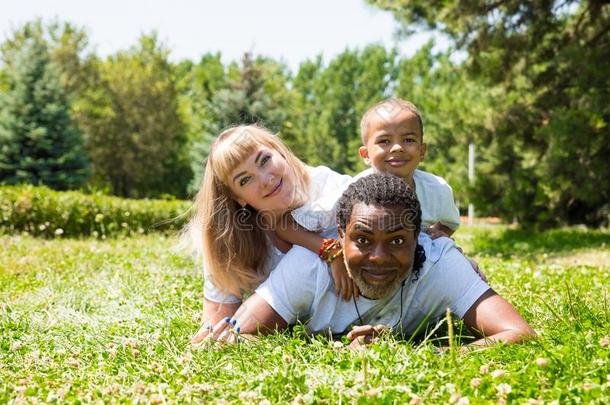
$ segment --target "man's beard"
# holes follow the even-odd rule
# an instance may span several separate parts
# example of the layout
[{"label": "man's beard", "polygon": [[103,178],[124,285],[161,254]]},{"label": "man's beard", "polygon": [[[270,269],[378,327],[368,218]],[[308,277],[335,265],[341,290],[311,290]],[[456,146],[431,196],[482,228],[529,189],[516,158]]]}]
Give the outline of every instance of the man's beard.
[{"label": "man's beard", "polygon": [[385,285],[381,286],[373,286],[367,283],[362,277],[362,270],[358,276],[353,274],[347,262],[347,260],[344,253],[343,257],[344,263],[349,275],[356,284],[360,291],[360,294],[366,298],[375,300],[387,298],[392,294],[397,291],[402,281],[398,276],[393,280]]}]

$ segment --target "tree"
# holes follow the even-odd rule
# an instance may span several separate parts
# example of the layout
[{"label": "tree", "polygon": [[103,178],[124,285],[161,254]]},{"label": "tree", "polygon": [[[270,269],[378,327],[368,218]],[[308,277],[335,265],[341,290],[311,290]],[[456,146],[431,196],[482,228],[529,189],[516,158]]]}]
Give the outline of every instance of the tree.
[{"label": "tree", "polygon": [[360,120],[365,111],[374,103],[388,96],[396,76],[396,51],[388,51],[378,45],[371,45],[362,50],[346,50],[331,60],[327,67],[323,67],[320,56],[316,61],[307,61],[301,65],[293,84],[295,105],[291,110],[289,121],[292,126],[289,131],[288,139],[297,146],[301,158],[311,165],[324,164],[340,172],[354,174],[366,167],[357,153],[362,143],[360,135]]},{"label": "tree", "polygon": [[473,197],[480,203],[508,219],[517,218],[521,223],[543,226],[578,223],[597,225],[608,223],[610,216],[610,184],[607,180],[610,174],[606,159],[610,152],[609,136],[610,102],[610,73],[606,59],[610,48],[610,5],[605,1],[527,1],[475,2],[464,0],[449,2],[435,2],[396,0],[368,1],[392,12],[405,28],[418,27],[442,30],[454,40],[457,47],[469,53],[464,65],[471,77],[489,88],[502,89],[502,102],[493,116],[491,130],[477,135],[477,143],[485,151]]},{"label": "tree", "polygon": [[186,149],[187,145],[186,128],[180,113],[179,95],[173,67],[168,60],[168,51],[158,40],[156,34],[142,36],[137,46],[109,57],[106,61],[95,61],[95,76],[75,107],[75,114],[86,136],[86,147],[92,162],[93,173],[98,181],[110,183],[112,194],[128,197],[155,197],[168,194],[182,197],[186,195],[186,186],[191,176]]},{"label": "tree", "polygon": [[88,51],[88,37],[85,30],[68,22],[62,22],[56,19],[46,23],[40,18],[26,23],[14,30],[6,41],[0,45],[0,49],[4,55],[3,62],[6,67],[15,67],[15,56],[28,40],[33,39],[46,44],[52,61],[53,61],[59,71],[61,84],[71,102],[88,84],[91,73],[90,62],[94,55]]},{"label": "tree", "polygon": [[229,67],[227,74],[227,87],[215,91],[210,101],[204,103],[205,117],[201,123],[203,130],[193,149],[192,160],[192,169],[195,174],[190,186],[190,191],[196,191],[199,187],[203,174],[204,163],[207,158],[209,149],[214,138],[224,129],[233,125],[258,123],[275,132],[281,132],[286,116],[286,109],[289,98],[286,89],[289,78],[283,65],[270,59],[259,57],[255,58],[249,53],[245,53],[239,66],[235,65]]},{"label": "tree", "polygon": [[88,168],[86,156],[82,147],[81,134],[72,127],[69,114],[70,107],[64,90],[60,83],[60,70],[51,60],[48,48],[45,43],[35,38],[30,38],[23,41],[23,47],[17,52],[4,51],[3,56],[14,62],[7,65],[7,75],[8,91],[0,95],[0,181],[8,184],[27,183],[37,184],[41,183],[60,190],[77,187],[88,177]]}]

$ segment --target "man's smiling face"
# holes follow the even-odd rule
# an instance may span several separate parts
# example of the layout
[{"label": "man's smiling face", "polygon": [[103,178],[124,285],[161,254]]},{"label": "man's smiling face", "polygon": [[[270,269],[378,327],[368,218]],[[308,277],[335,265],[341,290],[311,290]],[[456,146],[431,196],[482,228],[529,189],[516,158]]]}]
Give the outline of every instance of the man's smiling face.
[{"label": "man's smiling face", "polygon": [[360,203],[353,206],[351,217],[345,230],[339,230],[342,239],[344,250],[344,259],[349,273],[365,297],[372,299],[386,298],[396,291],[400,284],[408,275],[413,265],[415,248],[417,244],[414,227],[409,219],[409,214],[404,207],[383,207],[376,205],[368,205]]}]

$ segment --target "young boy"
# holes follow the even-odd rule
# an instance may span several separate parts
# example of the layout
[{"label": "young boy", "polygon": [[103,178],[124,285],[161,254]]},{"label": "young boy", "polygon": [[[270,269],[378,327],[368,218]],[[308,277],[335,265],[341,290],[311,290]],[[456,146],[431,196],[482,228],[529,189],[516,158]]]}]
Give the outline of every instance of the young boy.
[{"label": "young boy", "polygon": [[420,162],[424,159],[427,147],[423,140],[423,124],[421,116],[416,107],[408,101],[397,99],[387,99],[371,107],[364,115],[361,121],[361,134],[363,145],[359,150],[359,154],[372,169],[365,170],[357,178],[370,174],[374,171],[390,173],[402,178],[415,190],[422,209],[422,228],[434,238],[441,236],[451,236],[459,226],[460,222],[459,212],[454,202],[452,190],[446,181],[442,178],[417,169]]},{"label": "young boy", "polygon": [[[455,205],[451,188],[444,179],[417,169],[418,164],[425,158],[426,145],[423,141],[423,125],[420,113],[412,103],[398,99],[387,99],[371,107],[364,115],[361,121],[361,134],[363,146],[359,148],[359,154],[372,168],[364,171],[356,176],[353,181],[375,172],[387,172],[405,179],[408,184],[415,189],[422,211],[422,229],[434,239],[441,236],[451,236],[460,224],[459,213]],[[280,238],[318,253],[320,257],[330,263],[337,294],[347,300],[352,297],[357,298],[360,292],[349,277],[341,256],[341,247],[326,240],[316,233],[335,220],[335,210],[331,208],[349,183],[345,183],[343,187],[335,187],[332,193],[295,210],[282,226],[278,227],[277,232]],[[294,225],[293,218],[303,228]]]}]

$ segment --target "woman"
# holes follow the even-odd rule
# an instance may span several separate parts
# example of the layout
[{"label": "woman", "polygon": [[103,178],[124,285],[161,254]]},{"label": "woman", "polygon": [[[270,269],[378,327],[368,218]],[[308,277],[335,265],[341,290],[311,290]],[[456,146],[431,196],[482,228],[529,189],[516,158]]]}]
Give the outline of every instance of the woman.
[{"label": "woman", "polygon": [[224,318],[231,317],[240,305],[244,293],[251,292],[265,279],[291,245],[277,236],[276,227],[282,217],[290,211],[297,220],[324,234],[336,225],[316,223],[316,212],[323,218],[334,217],[326,212],[334,209],[334,203],[350,182],[351,177],[338,174],[323,166],[314,168],[306,166],[284,145],[278,137],[262,127],[251,125],[233,127],[221,133],[211,147],[202,184],[195,201],[195,215],[188,228],[188,233],[194,236],[197,247],[201,250],[205,265],[203,328],[191,339],[194,344],[207,337],[211,326]]}]

